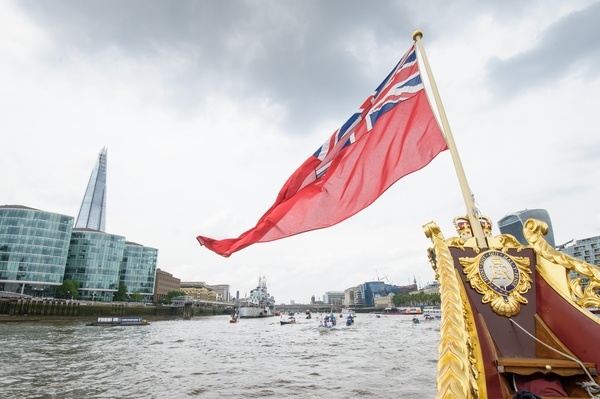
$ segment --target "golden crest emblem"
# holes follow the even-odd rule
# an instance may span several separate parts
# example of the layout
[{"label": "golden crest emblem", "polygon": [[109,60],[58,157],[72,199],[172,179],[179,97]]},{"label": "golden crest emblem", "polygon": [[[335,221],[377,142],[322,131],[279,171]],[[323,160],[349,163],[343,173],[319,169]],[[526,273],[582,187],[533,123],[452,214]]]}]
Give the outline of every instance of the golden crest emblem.
[{"label": "golden crest emblem", "polygon": [[518,314],[522,304],[529,303],[523,295],[530,289],[532,280],[528,275],[532,273],[529,267],[530,261],[528,257],[513,257],[503,252],[496,250],[488,250],[473,258],[459,258],[464,273],[471,286],[479,293],[483,295],[481,303],[489,303],[494,312],[503,316],[510,317]]}]

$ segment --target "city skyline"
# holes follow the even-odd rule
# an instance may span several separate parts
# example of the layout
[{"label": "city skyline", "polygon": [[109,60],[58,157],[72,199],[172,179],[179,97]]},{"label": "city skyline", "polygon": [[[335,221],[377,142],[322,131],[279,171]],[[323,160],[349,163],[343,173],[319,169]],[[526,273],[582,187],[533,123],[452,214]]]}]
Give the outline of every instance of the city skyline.
[{"label": "city skyline", "polygon": [[270,292],[278,302],[300,302],[386,275],[393,284],[404,285],[416,278],[421,286],[435,279],[425,251],[431,245],[421,226],[434,220],[447,238],[456,234],[451,220],[466,213],[450,154],[445,151],[424,168],[398,181],[367,209],[335,226],[247,248],[225,259],[197,245],[196,235],[224,238],[236,236],[252,225],[269,208],[286,179],[358,108],[412,44],[412,31],[423,29],[423,42],[477,207],[494,222],[493,235],[499,234],[497,220],[518,209],[545,209],[551,214],[556,244],[600,234],[600,186],[594,182],[600,159],[599,113],[595,111],[600,85],[595,61],[600,57],[599,30],[600,5],[597,1],[476,3],[462,0],[425,3],[382,1],[376,6],[362,2],[196,2],[165,3],[149,0],[142,9],[137,3],[109,1],[0,2],[0,27],[2,130],[7,133],[0,150],[0,201],[77,217],[92,161],[102,147],[110,148],[107,231],[160,250],[157,266],[184,280],[229,283],[233,291],[250,292],[259,276],[267,276]]}]

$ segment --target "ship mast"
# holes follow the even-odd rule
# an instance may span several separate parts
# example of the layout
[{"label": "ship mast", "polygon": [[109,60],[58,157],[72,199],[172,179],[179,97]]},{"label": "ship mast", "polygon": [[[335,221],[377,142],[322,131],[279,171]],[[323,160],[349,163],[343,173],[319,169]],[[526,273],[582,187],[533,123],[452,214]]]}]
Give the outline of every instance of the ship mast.
[{"label": "ship mast", "polygon": [[474,197],[469,187],[466,177],[452,134],[441,99],[422,44],[421,39],[423,35],[422,31],[418,30],[413,33],[413,39],[416,43],[422,58],[428,80],[429,80],[442,127],[442,134],[443,134],[452,157],[453,163],[457,174],[463,197],[467,209],[467,213],[473,234],[476,239],[478,247],[485,248],[488,246],[479,219],[479,213],[474,203]]}]

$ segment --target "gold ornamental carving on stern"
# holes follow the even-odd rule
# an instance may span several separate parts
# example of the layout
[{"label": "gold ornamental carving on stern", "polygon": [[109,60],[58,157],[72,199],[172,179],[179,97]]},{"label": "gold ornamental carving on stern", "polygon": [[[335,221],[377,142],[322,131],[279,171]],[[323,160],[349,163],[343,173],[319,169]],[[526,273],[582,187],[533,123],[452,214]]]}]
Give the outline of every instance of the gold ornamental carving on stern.
[{"label": "gold ornamental carving on stern", "polygon": [[497,250],[490,250],[479,253],[476,257],[463,257],[458,260],[463,267],[463,271],[472,288],[482,295],[482,303],[490,303],[491,308],[496,314],[507,317],[516,316],[520,311],[521,305],[529,302],[523,295],[528,292],[531,287],[531,281],[530,259],[526,257],[510,256],[506,252]]}]

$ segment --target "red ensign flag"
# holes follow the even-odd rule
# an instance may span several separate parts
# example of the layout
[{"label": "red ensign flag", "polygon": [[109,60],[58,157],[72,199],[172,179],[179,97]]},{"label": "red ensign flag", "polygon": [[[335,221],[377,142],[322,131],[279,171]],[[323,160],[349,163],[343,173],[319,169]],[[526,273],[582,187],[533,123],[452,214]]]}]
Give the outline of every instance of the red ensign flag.
[{"label": "red ensign flag", "polygon": [[293,173],[281,189],[275,202],[254,227],[235,238],[218,240],[202,236],[196,237],[201,245],[225,257],[255,243],[272,241],[304,232],[334,225],[357,213],[371,204],[394,183],[404,176],[424,167],[441,152],[448,148],[427,100],[419,71],[414,44],[394,69],[354,115]]}]

